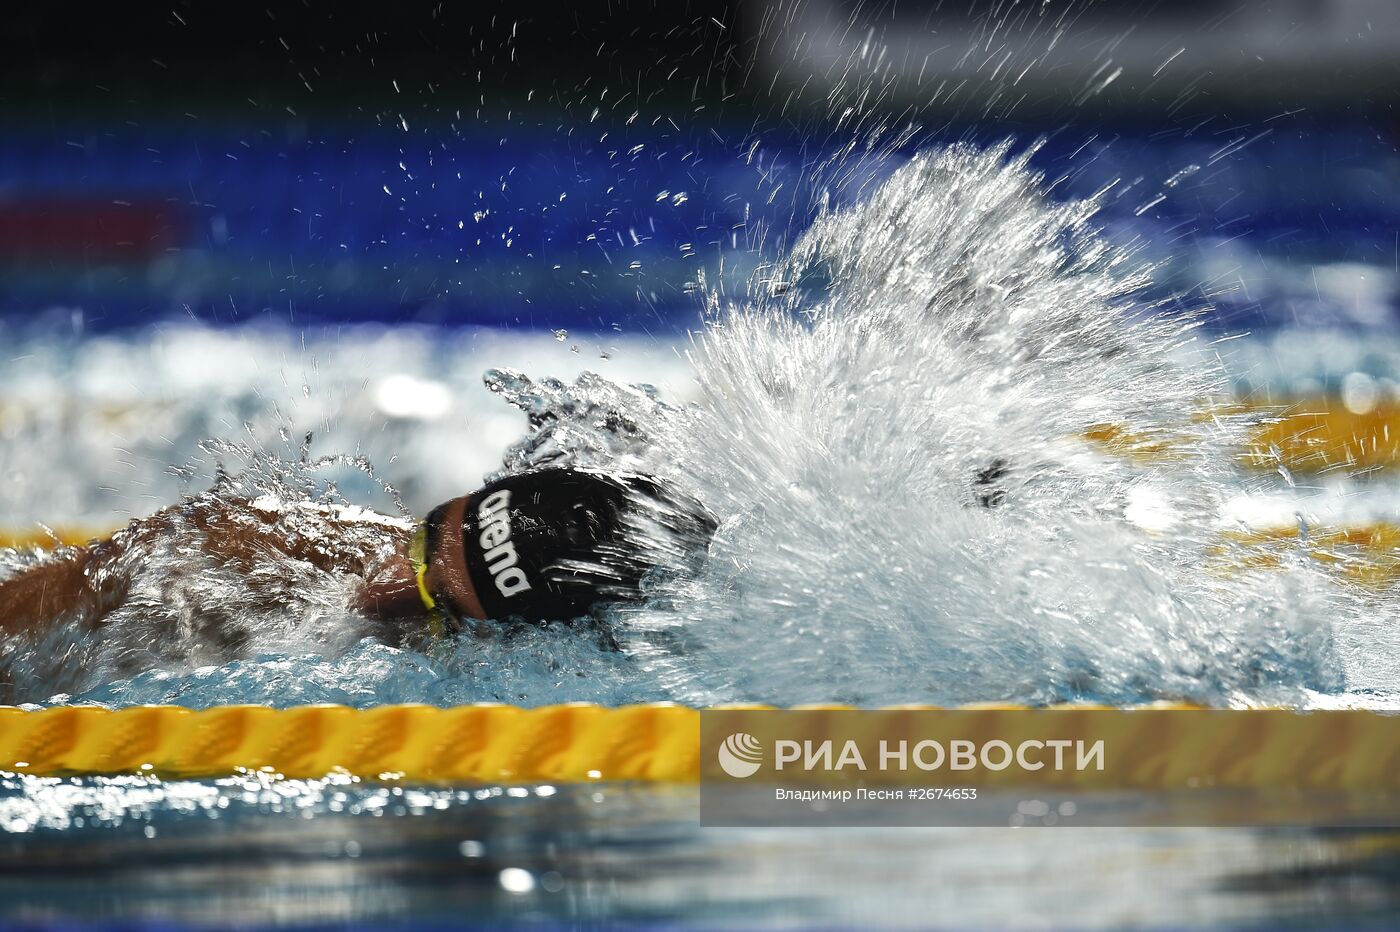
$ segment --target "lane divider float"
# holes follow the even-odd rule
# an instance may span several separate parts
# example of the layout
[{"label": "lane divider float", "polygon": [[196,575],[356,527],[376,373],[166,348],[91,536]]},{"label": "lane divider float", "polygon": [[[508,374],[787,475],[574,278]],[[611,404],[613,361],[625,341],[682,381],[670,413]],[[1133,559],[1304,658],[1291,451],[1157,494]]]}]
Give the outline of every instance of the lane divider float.
[{"label": "lane divider float", "polygon": [[[639,782],[684,785],[698,781],[702,765],[701,710],[667,703],[616,707],[577,703],[526,709],[496,703],[441,708],[423,705],[389,705],[360,710],[333,704],[276,709],[252,704],[194,710],[171,706],[142,706],[114,709],[74,706],[34,710],[0,707],[0,770],[49,777],[110,774],[148,774],[169,779],[222,777],[250,771],[307,779],[345,773],[365,780],[444,784]],[[1245,785],[1268,784],[1310,759],[1324,763],[1308,775],[1308,785],[1389,787],[1400,791],[1400,714],[1365,711],[1210,710],[1187,703],[1158,703],[1126,709],[1081,704],[1037,709],[997,703],[957,707],[967,738],[989,740],[1035,734],[1052,724],[1059,738],[1104,737],[1135,762],[1130,780],[1134,788],[1184,788],[1193,773],[1214,772]],[[709,710],[724,733],[741,732],[775,709],[760,705],[730,705]],[[902,727],[901,716],[938,707],[907,704],[868,712],[872,733]],[[1120,789],[1121,772],[1100,776],[1092,771],[1082,775],[1082,789]],[[845,705],[795,706],[794,710],[839,714],[853,710]]]}]

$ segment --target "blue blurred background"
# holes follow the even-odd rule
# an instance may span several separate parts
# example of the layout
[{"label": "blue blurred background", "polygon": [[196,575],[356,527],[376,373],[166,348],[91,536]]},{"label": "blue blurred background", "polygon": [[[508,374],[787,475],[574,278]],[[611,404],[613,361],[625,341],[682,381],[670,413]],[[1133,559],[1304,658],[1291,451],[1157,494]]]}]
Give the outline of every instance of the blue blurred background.
[{"label": "blue blurred background", "polygon": [[[1204,293],[1227,331],[1312,323],[1364,327],[1392,324],[1400,259],[1400,162],[1394,92],[1398,13],[1377,4],[1196,2],[1183,5],[1121,2],[979,5],[948,12],[941,3],[873,5],[751,3],[482,5],[468,10],[412,3],[214,9],[186,4],[62,13],[36,7],[9,15],[0,117],[0,315],[78,332],[129,329],[172,318],[223,324],[270,319],[302,329],[374,321],[676,334],[697,322],[696,270],[736,281],[808,220],[816,199],[812,168],[881,121],[920,127],[886,159],[941,140],[1047,139],[1035,158],[1059,197],[1086,196],[1111,184],[1104,222],[1168,263],[1162,287],[1173,294]],[[1034,58],[1035,74],[1008,104],[987,104],[994,68],[959,74],[967,43],[996,30],[999,47]],[[835,80],[816,40],[794,45],[791,34],[835,18],[829,44],[876,35],[905,56],[899,64],[855,58]],[[1378,270],[1365,285],[1334,270],[1359,264]],[[987,85],[954,95],[943,89],[953,80]],[[845,96],[864,116],[850,120]]]}]

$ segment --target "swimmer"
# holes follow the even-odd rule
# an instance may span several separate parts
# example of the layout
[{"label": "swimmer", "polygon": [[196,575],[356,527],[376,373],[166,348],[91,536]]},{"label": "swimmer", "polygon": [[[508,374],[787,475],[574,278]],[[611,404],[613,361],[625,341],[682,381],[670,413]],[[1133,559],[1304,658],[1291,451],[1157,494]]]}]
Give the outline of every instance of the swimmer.
[{"label": "swimmer", "polygon": [[[576,620],[591,615],[600,605],[641,600],[645,576],[657,569],[676,568],[705,548],[717,525],[701,505],[647,477],[569,468],[549,468],[501,479],[437,507],[422,522],[414,523],[352,508],[235,501],[209,493],[135,522],[110,538],[79,548],[65,548],[0,582],[0,636],[39,635],[63,623],[97,628],[136,599],[150,600],[150,593],[134,591],[141,555],[164,549],[179,560],[238,574],[243,608],[272,610],[277,587],[268,568],[286,569],[288,560],[350,582],[350,612],[381,625],[380,637],[392,643],[445,635],[488,620],[535,623]],[[239,634],[217,623],[221,606],[196,604],[186,612],[199,620],[187,624],[237,653]],[[193,583],[179,596],[198,604],[199,590]]]}]

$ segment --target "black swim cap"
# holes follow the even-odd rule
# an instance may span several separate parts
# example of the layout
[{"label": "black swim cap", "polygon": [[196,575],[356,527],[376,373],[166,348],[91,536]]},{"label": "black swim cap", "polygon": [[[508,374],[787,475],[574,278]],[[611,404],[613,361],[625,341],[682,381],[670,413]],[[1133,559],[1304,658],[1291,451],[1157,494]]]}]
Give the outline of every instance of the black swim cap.
[{"label": "black swim cap", "polygon": [[530,621],[565,620],[585,615],[598,603],[640,599],[642,578],[653,569],[677,570],[708,544],[717,524],[698,502],[669,491],[655,479],[638,475],[601,473],[575,468],[552,468],[513,476],[490,483],[469,497],[462,523],[465,560],[477,596],[489,619],[519,617]]}]

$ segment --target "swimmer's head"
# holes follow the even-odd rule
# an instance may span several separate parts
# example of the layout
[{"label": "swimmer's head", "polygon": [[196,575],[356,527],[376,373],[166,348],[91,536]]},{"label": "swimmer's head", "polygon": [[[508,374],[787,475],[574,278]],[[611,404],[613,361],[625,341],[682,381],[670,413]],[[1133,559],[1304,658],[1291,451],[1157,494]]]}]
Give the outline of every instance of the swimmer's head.
[{"label": "swimmer's head", "polygon": [[459,619],[566,620],[586,615],[599,603],[640,600],[643,578],[654,570],[675,571],[706,546],[715,529],[715,521],[698,502],[670,491],[655,479],[636,475],[608,474],[573,468],[551,468],[498,480],[469,495],[437,507],[424,523],[425,593],[449,615]]}]

